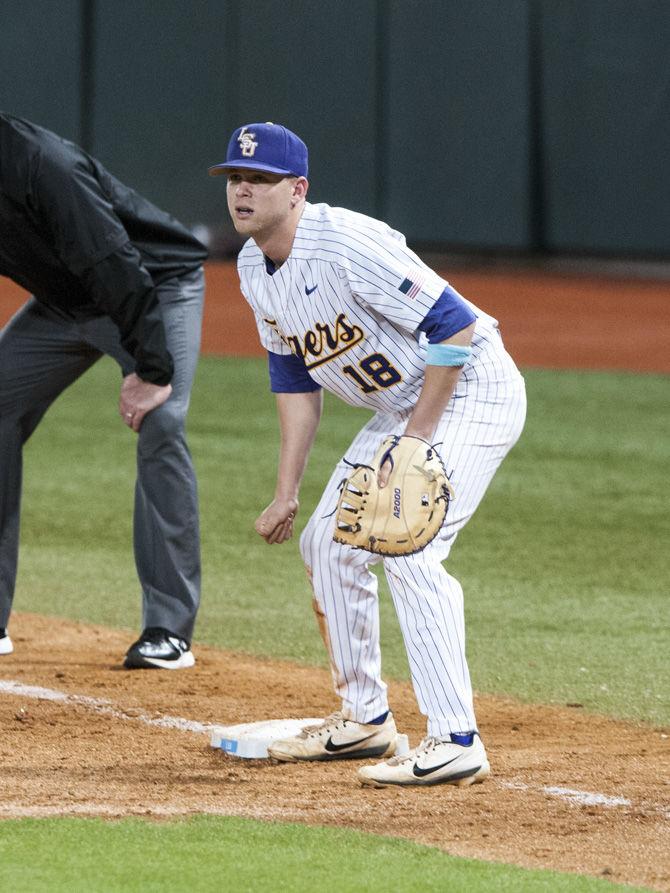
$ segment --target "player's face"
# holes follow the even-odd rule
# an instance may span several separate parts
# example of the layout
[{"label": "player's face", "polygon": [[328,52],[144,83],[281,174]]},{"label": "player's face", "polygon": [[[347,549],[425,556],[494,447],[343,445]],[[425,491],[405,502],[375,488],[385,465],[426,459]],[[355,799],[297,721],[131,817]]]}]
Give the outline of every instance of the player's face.
[{"label": "player's face", "polygon": [[227,199],[229,211],[236,230],[241,234],[252,237],[257,241],[267,238],[277,231],[288,218],[292,207],[296,178],[283,176],[263,171],[240,168],[231,168],[228,174],[227,189]]}]

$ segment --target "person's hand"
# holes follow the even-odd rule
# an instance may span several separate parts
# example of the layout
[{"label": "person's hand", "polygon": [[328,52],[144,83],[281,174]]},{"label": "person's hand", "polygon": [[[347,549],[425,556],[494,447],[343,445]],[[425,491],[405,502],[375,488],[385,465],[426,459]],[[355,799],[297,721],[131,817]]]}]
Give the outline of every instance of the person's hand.
[{"label": "person's hand", "polygon": [[377,474],[377,480],[379,488],[382,489],[387,485],[393,466],[393,462],[389,457],[381,466]]},{"label": "person's hand", "polygon": [[172,392],[172,386],[168,384],[163,386],[144,381],[138,377],[134,372],[124,377],[119,402],[119,412],[124,423],[134,431],[138,432],[145,416],[154,409],[166,402]]},{"label": "person's hand", "polygon": [[293,523],[299,507],[297,499],[275,499],[261,514],[257,519],[254,525],[256,532],[265,539],[268,544],[280,544],[291,538],[293,534]]}]

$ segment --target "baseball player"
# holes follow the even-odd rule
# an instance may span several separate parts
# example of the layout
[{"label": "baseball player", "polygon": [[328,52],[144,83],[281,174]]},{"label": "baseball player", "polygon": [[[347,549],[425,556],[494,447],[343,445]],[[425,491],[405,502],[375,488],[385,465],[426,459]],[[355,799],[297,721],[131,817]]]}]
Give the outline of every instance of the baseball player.
[{"label": "baseball player", "polygon": [[12,652],[12,640],[7,632],[17,571],[23,445],[55,398],[105,354],[115,359],[123,373],[119,407],[123,422],[138,435],[134,530],[135,559],[143,595],[143,631],[124,657],[126,668],[154,667],[176,669],[193,665],[190,641],[201,592],[196,479],[183,429],[199,350],[204,284],[202,264],[207,251],[185,227],[109,174],[100,163],[69,142],[30,122],[0,112],[0,271],[33,294],[0,334],[0,656]]},{"label": "baseball player", "polygon": [[[271,545],[290,539],[299,505],[300,483],[320,419],[323,387],[352,405],[375,411],[336,467],[299,542],[314,595],[314,606],[331,661],[335,689],[342,702],[341,710],[295,737],[273,743],[269,755],[283,761],[381,757],[389,758],[359,769],[360,782],[371,785],[469,784],[484,780],[490,768],[477,728],[465,651],[463,593],[459,582],[442,567],[459,532],[473,514],[500,463],[522,432],[526,407],[524,381],[502,343],[496,320],[462,297],[409,250],[402,235],[381,222],[353,211],[307,202],[308,151],[302,140],[283,126],[257,122],[234,131],[224,161],[210,169],[211,175],[226,174],[228,208],[237,231],[249,237],[237,259],[242,291],[254,312],[261,341],[268,352],[271,388],[276,396],[282,438],[274,499],[255,521],[255,530]],[[434,444],[444,462],[456,495],[437,538],[416,555],[386,558],[333,541],[334,516],[341,485],[357,464],[369,464],[383,438],[406,433]],[[377,581],[370,567],[382,560],[404,639],[416,698],[427,719],[427,737],[407,755],[395,757],[396,729],[381,674]],[[378,473],[381,486],[389,476],[388,463]]]}]

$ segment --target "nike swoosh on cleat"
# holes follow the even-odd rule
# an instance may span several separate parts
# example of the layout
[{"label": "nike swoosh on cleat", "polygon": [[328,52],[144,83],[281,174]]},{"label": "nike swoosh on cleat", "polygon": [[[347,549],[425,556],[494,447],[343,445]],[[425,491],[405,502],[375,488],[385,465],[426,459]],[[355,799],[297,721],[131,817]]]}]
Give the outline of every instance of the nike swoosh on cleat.
[{"label": "nike swoosh on cleat", "polygon": [[306,285],[305,288],[305,294],[308,296],[318,288],[318,284],[309,289]]},{"label": "nike swoosh on cleat", "polygon": [[331,753],[335,753],[345,749],[350,748],[363,743],[373,737],[377,733],[373,733],[358,740],[341,744],[336,744],[332,742],[332,737],[329,738],[325,745],[325,750]]},{"label": "nike swoosh on cleat", "polygon": [[429,768],[423,769],[416,764],[414,764],[413,769],[413,774],[417,777],[421,778],[427,776],[440,769],[443,768],[458,759],[458,756],[443,763]]}]

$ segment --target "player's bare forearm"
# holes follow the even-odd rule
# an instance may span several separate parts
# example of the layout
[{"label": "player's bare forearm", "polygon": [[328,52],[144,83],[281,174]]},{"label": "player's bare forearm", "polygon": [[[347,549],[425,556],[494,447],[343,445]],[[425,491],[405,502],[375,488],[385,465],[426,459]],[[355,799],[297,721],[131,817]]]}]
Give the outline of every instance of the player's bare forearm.
[{"label": "player's bare forearm", "polygon": [[322,409],[322,391],[304,393],[276,394],[281,438],[280,453],[274,501],[260,514],[254,525],[257,533],[271,544],[283,542],[291,538],[293,531],[293,521],[299,508],[298,498],[300,485],[319,423]]},{"label": "player's bare forearm", "polygon": [[299,488],[306,466],[308,457],[317,432],[322,410],[322,391],[314,391],[303,393],[280,393],[276,395],[281,437],[279,463],[275,498],[297,498]]},{"label": "player's bare forearm", "polygon": [[[462,366],[442,366],[426,364],[424,382],[416,404],[407,424],[404,434],[432,442],[438,423],[452,396],[461,373]],[[466,346],[470,345],[475,326],[474,322],[441,343],[447,345]],[[386,486],[391,470],[391,463],[386,461],[378,471],[378,483],[381,488]]]},{"label": "player's bare forearm", "polygon": [[[417,402],[406,427],[405,434],[420,437],[430,442],[441,417],[453,394],[462,370],[462,366],[446,366],[426,365],[424,383]],[[465,346],[470,345],[475,326],[474,323],[444,341],[444,345]]]},{"label": "player's bare forearm", "polygon": [[448,367],[426,366],[425,379],[419,398],[411,415],[404,433],[431,441],[440,418],[452,396],[461,371],[461,367]]}]

